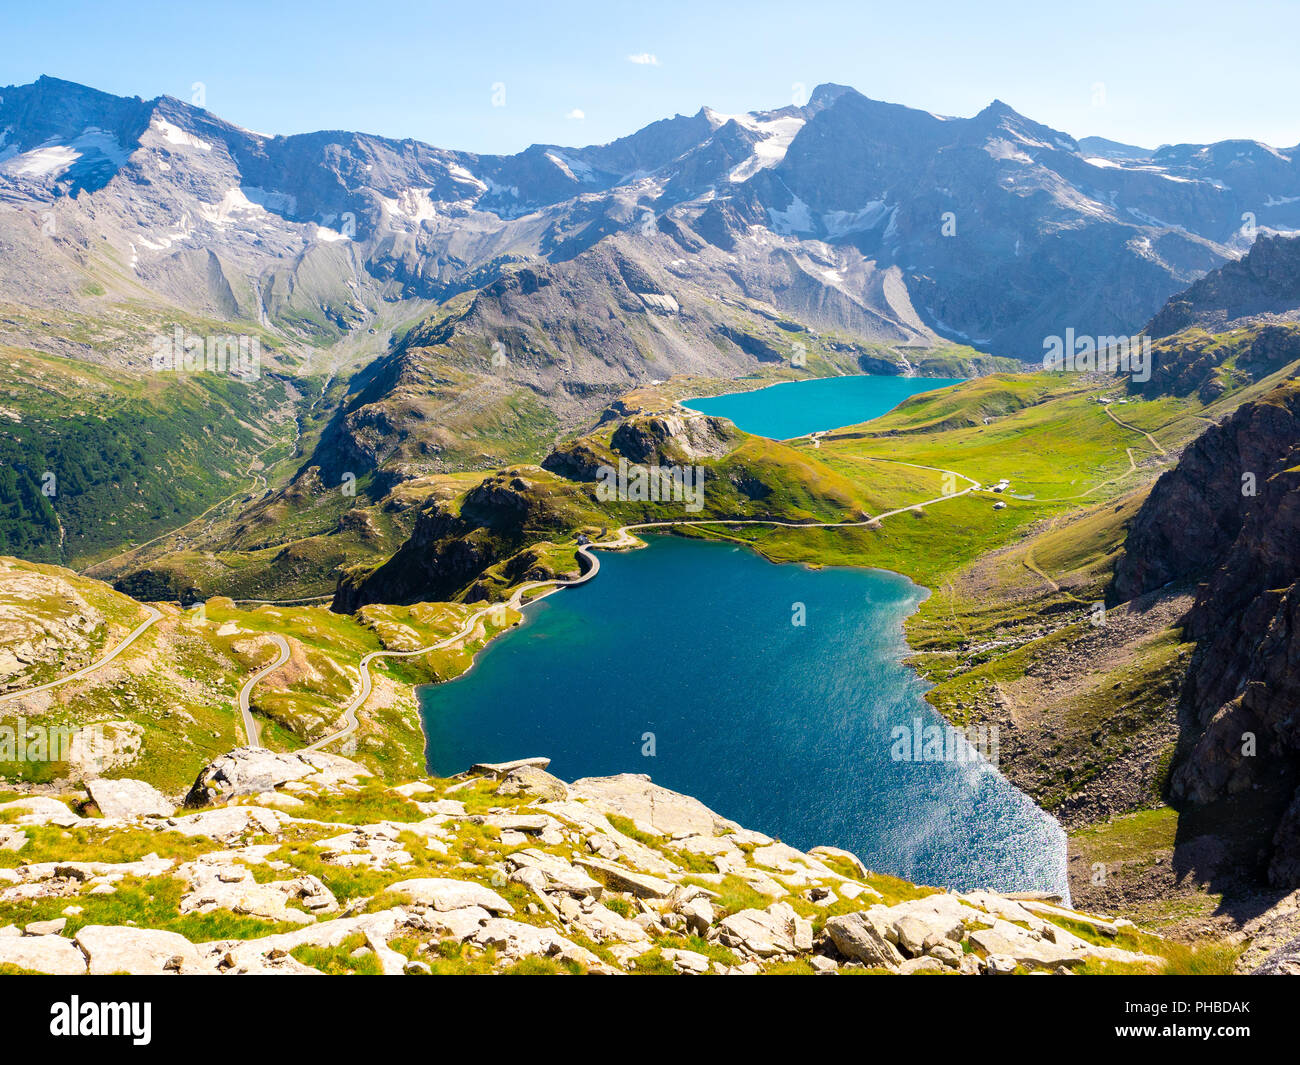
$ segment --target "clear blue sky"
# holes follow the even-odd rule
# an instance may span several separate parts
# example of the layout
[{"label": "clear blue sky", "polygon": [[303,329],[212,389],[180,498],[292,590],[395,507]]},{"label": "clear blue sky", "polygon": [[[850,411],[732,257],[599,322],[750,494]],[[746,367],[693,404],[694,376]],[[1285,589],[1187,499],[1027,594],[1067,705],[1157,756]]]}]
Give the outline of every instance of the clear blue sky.
[{"label": "clear blue sky", "polygon": [[[4,0],[0,84],[26,83],[45,73],[124,95],[191,97],[194,82],[204,83],[208,109],[245,127],[271,134],[334,128],[353,129],[481,152],[513,152],[532,142],[603,143],[672,113],[694,113],[703,104],[727,113],[780,106],[824,80],[850,84],[869,96],[952,115],[971,115],[995,98],[1074,136],[1099,135],[1142,145],[1246,137],[1289,148],[1300,142],[1300,3],[1255,0],[1155,2],[1135,0],[838,3],[813,1],[597,3],[497,0],[448,3],[263,0],[259,3],[47,2]],[[504,84],[504,106],[493,106],[493,86]]]}]

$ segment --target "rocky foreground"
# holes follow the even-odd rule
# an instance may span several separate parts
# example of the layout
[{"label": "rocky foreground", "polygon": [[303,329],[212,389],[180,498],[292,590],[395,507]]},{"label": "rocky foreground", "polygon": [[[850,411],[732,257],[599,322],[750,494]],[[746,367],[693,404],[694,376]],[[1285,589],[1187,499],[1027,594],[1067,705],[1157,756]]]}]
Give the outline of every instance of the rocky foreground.
[{"label": "rocky foreground", "polygon": [[459,778],[386,786],[361,766],[336,755],[236,749],[205,768],[180,808],[143,781],[99,779],[77,794],[32,794],[0,803],[0,972],[178,974],[547,972],[737,974],[866,971],[899,973],[1160,972],[1157,938],[1138,934],[1130,923],[1077,913],[1047,898],[939,891],[870,872],[849,852],[822,846],[805,853],[721,817],[699,802],[632,775],[564,782],[544,771],[545,758],[475,767]]}]

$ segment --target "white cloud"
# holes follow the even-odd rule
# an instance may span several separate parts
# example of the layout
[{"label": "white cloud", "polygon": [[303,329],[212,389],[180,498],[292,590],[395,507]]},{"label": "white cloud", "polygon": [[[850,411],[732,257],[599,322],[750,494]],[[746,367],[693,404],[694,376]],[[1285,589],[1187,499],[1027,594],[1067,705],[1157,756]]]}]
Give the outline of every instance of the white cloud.
[{"label": "white cloud", "polygon": [[575,108],[566,113],[565,117],[568,119],[579,120],[585,119],[585,113],[583,110]]},{"label": "white cloud", "polygon": [[639,65],[660,66],[659,61],[656,55],[652,53],[644,52],[646,53],[632,54],[627,57],[628,61]]}]

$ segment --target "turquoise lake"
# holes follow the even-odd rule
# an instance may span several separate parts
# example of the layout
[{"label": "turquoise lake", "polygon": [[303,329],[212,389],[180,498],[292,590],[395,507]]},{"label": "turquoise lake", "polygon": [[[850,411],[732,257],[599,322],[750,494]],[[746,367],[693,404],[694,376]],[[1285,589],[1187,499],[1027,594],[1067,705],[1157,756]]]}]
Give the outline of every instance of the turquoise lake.
[{"label": "turquoise lake", "polygon": [[745,432],[781,440],[860,423],[882,415],[912,395],[960,383],[962,379],[879,376],[849,376],[783,383],[752,391],[683,401],[684,406],[701,413],[727,418]]},{"label": "turquoise lake", "polygon": [[[694,795],[724,816],[802,848],[828,843],[854,851],[869,867],[920,882],[952,887],[1066,891],[1065,842],[1059,825],[983,761],[896,761],[894,728],[943,724],[922,697],[926,685],[901,660],[907,652],[901,625],[926,593],[902,576],[882,571],[773,565],[749,550],[725,544],[656,536],[646,550],[603,554],[597,579],[530,606],[522,626],[487,645],[471,672],[452,682],[419,689],[430,772],[446,776],[476,763],[545,754],[561,778],[643,772],[663,786]],[[644,754],[647,732],[654,736],[654,757]],[[791,624],[801,602],[807,624]]]}]

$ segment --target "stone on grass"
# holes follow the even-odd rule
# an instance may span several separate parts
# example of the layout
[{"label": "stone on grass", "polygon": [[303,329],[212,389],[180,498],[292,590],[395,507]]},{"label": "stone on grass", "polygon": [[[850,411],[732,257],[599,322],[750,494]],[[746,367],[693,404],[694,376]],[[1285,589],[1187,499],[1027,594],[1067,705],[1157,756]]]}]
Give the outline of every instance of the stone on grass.
[{"label": "stone on grass", "polygon": [[150,816],[170,816],[174,811],[174,805],[154,787],[145,782],[132,779],[118,779],[98,778],[85,782],[90,796],[105,818],[128,819]]}]

